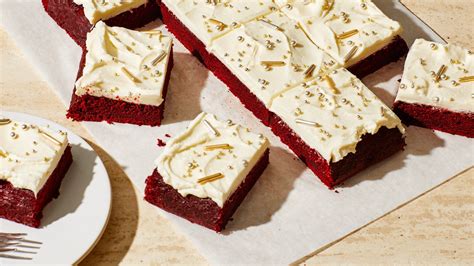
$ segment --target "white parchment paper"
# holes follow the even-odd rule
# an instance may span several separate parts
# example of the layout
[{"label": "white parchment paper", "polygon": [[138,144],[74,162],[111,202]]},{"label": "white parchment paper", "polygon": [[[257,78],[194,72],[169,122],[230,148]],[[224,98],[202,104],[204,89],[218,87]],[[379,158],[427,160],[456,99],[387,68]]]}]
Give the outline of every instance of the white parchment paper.
[{"label": "white parchment paper", "polygon": [[[392,210],[473,165],[474,140],[410,126],[407,132],[407,149],[385,161],[370,168],[356,176],[335,191],[328,190],[271,132],[254,118],[227,89],[225,85],[218,80],[176,41],[174,50],[175,64],[166,101],[164,125],[159,127],[83,122],[84,126],[89,130],[99,144],[119,162],[135,185],[143,191],[145,178],[152,172],[154,159],[163,151],[156,144],[158,137],[166,141],[165,134],[174,135],[184,129],[190,120],[202,111],[212,112],[222,119],[231,119],[269,137],[271,144],[270,165],[237,211],[226,230],[220,235],[167,213],[160,212],[176,224],[179,229],[189,237],[203,255],[213,264],[248,263],[288,264],[319,248],[336,240]],[[77,72],[81,51],[44,11],[39,0],[0,0],[0,20],[3,27],[68,106]],[[416,36],[442,42],[439,37],[396,0],[378,0],[379,7],[391,17],[401,22],[406,31],[403,36],[410,46]],[[363,80],[375,93],[391,106],[403,66],[402,61],[390,65]],[[148,27],[158,27],[166,31],[158,20]]]}]

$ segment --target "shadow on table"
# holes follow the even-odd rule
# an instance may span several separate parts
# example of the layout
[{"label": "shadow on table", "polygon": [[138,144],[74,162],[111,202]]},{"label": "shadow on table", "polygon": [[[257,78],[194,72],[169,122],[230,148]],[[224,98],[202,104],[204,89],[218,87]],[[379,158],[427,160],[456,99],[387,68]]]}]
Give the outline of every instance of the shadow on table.
[{"label": "shadow on table", "polygon": [[265,171],[235,213],[226,228],[221,234],[229,235],[236,231],[243,230],[253,226],[257,226],[269,222],[274,214],[278,211],[286,200],[289,194],[293,189],[296,180],[306,168],[303,163],[294,164],[293,161],[299,160],[294,154],[280,147],[271,147],[270,152],[270,162]]},{"label": "shadow on table", "polygon": [[173,54],[174,58],[174,65],[171,76],[165,103],[165,110],[163,124],[170,124],[194,119],[201,111],[201,93],[205,85],[207,79],[209,75],[209,71],[193,56],[187,53],[176,53]]},{"label": "shadow on table", "polygon": [[97,155],[92,151],[83,148],[79,145],[75,144],[71,145],[73,157],[73,162],[61,184],[59,197],[46,206],[44,213],[44,218],[42,219],[41,228],[52,224],[63,217],[71,213],[74,213],[81,204],[86,189],[93,177],[93,169]]},{"label": "shadow on table", "polygon": [[138,209],[137,196],[134,187],[123,170],[113,158],[102,149],[93,143],[89,143],[99,155],[104,163],[110,178],[112,190],[112,207],[109,222],[100,240],[95,247],[81,263],[81,265],[94,265],[103,264],[118,265],[123,259],[128,252],[131,245],[135,237],[138,225]]}]

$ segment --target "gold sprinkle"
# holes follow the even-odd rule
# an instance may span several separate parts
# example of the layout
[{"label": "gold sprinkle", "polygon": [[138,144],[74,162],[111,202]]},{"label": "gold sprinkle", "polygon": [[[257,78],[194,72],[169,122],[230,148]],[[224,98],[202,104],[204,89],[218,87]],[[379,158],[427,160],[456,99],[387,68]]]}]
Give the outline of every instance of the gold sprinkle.
[{"label": "gold sprinkle", "polygon": [[286,65],[285,62],[281,61],[261,61],[261,64],[268,67],[280,66],[284,66]]},{"label": "gold sprinkle", "polygon": [[356,29],[352,30],[351,30],[336,36],[336,38],[340,40],[343,39],[348,38],[358,33],[359,31]]},{"label": "gold sprinkle", "polygon": [[305,78],[310,78],[313,74],[314,71],[316,67],[313,63],[304,73],[305,74]]},{"label": "gold sprinkle", "polygon": [[280,31],[284,31],[283,29],[276,25],[266,20],[262,19],[259,19],[257,20],[265,23],[270,26],[274,29]]},{"label": "gold sprinkle", "polygon": [[141,83],[141,81],[130,73],[128,69],[124,67],[121,68],[121,69],[127,77],[131,80],[136,83]]},{"label": "gold sprinkle", "polygon": [[474,82],[474,76],[468,76],[464,77],[461,77],[459,80],[459,82],[463,83],[470,82]]},{"label": "gold sprinkle", "polygon": [[225,176],[221,173],[217,173],[212,175],[211,175],[198,179],[198,181],[197,182],[202,185],[203,185],[209,182],[212,182],[219,179],[223,178]]},{"label": "gold sprinkle", "polygon": [[204,124],[206,125],[210,132],[216,136],[219,136],[219,132],[206,120],[203,120]]},{"label": "gold sprinkle", "polygon": [[358,46],[353,46],[352,48],[344,58],[344,62],[347,62],[355,55],[358,50]]},{"label": "gold sprinkle", "polygon": [[62,145],[62,142],[58,140],[51,135],[46,132],[39,130],[39,133],[43,135],[44,136],[58,145]]},{"label": "gold sprinkle", "polygon": [[158,30],[151,30],[147,31],[143,31],[142,33],[150,34],[151,35],[162,34],[162,32]]},{"label": "gold sprinkle", "polygon": [[442,65],[436,74],[435,81],[438,82],[440,81],[442,75],[446,72],[447,68],[447,66],[446,65]]},{"label": "gold sprinkle", "polygon": [[215,145],[211,145],[205,146],[205,149],[209,151],[209,150],[222,149],[232,149],[233,147],[231,145],[227,144],[217,144]]},{"label": "gold sprinkle", "polygon": [[164,51],[163,51],[152,61],[152,65],[155,66],[159,63],[166,57],[167,53]]},{"label": "gold sprinkle", "polygon": [[211,18],[210,17],[209,22],[218,26],[219,28],[217,29],[222,30],[228,26],[224,23],[218,20]]},{"label": "gold sprinkle", "polygon": [[0,119],[0,125],[6,125],[12,122],[11,121],[11,120],[7,118],[4,118]]},{"label": "gold sprinkle", "polygon": [[307,120],[301,119],[296,119],[295,122],[299,124],[303,124],[312,126],[316,127],[320,127],[321,125],[319,123]]},{"label": "gold sprinkle", "polygon": [[4,158],[8,157],[7,156],[6,152],[5,154],[1,149],[0,151],[0,156]]}]

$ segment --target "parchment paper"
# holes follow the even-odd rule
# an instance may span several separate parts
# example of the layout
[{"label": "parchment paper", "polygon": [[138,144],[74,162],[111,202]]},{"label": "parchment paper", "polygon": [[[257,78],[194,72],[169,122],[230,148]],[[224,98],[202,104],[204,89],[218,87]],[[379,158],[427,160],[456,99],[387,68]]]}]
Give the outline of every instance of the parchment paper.
[{"label": "parchment paper", "polygon": [[[154,160],[163,150],[156,145],[157,137],[166,141],[165,133],[173,135],[183,130],[190,120],[202,111],[212,112],[222,119],[231,119],[269,137],[272,144],[270,165],[235,214],[227,228],[221,235],[164,212],[160,212],[174,222],[181,231],[189,237],[201,253],[213,264],[245,263],[288,264],[321,247],[338,239],[381,216],[473,165],[474,141],[465,138],[410,126],[407,132],[407,149],[357,175],[335,191],[329,190],[265,127],[227,90],[226,86],[218,80],[176,41],[175,46],[175,62],[166,103],[164,125],[159,127],[83,122],[84,126],[88,129],[99,144],[119,162],[135,185],[143,191],[145,178],[152,173]],[[68,106],[80,58],[80,50],[43,10],[39,0],[14,1],[10,0],[0,0],[1,24],[62,99]],[[401,22],[406,31],[403,36],[410,46],[416,36],[442,42],[439,37],[405,8],[396,0],[378,0],[379,7],[391,17]],[[362,80],[391,107],[402,68],[402,61],[390,65]],[[150,26],[165,29],[158,20]]]}]

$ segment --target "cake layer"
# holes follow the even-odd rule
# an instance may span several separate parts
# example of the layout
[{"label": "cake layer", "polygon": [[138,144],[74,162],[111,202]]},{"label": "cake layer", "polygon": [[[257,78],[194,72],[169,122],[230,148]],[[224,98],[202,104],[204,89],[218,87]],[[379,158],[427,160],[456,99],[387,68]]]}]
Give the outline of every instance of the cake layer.
[{"label": "cake layer", "polygon": [[451,44],[444,45],[419,39],[414,42],[406,59],[404,71],[398,93],[397,92],[396,102],[400,102],[427,105],[455,112],[474,113],[474,54],[467,49]]},{"label": "cake layer", "polygon": [[152,175],[146,179],[145,199],[149,202],[171,213],[175,214],[188,220],[193,223],[199,224],[217,232],[222,231],[233,214],[262,174],[269,162],[269,150],[267,149],[252,168],[245,178],[235,190],[222,207],[209,198],[202,198],[191,195],[184,196],[171,186],[164,182],[162,176],[155,170]]},{"label": "cake layer", "polygon": [[381,128],[376,134],[367,134],[363,135],[355,148],[355,153],[350,153],[341,160],[335,163],[330,163],[317,151],[311,147],[289,126],[280,118],[274,114],[271,124],[272,132],[280,138],[282,142],[286,144],[318,177],[328,188],[333,188],[354,175],[370,166],[387,158],[399,151],[403,150],[405,143],[403,136],[399,129],[395,128],[389,129],[385,127]]},{"label": "cake layer", "polygon": [[230,121],[222,122],[216,119],[214,115],[202,113],[192,121],[186,130],[169,141],[164,150],[155,162],[158,171],[163,178],[164,182],[170,185],[183,196],[192,195],[202,198],[210,198],[220,207],[224,206],[226,201],[243,181],[249,172],[269,146],[268,140],[264,136],[255,134],[242,126],[234,124]]},{"label": "cake layer", "polygon": [[0,180],[0,217],[6,219],[33,227],[39,228],[43,209],[53,198],[57,198],[59,195],[59,189],[62,181],[72,163],[72,158],[71,147],[67,146],[57,165],[49,176],[39,192],[35,195],[33,191],[16,187],[9,182],[4,180]]},{"label": "cake layer", "polygon": [[474,113],[470,112],[457,112],[444,108],[421,104],[407,103],[399,101],[394,104],[395,111],[405,124],[419,126],[437,130],[453,134],[474,138]]},{"label": "cake layer", "polygon": [[[127,123],[141,125],[160,126],[164,115],[165,101],[159,106],[130,103],[118,100],[102,97],[98,97],[87,95],[79,96],[74,93],[72,95],[70,106],[68,110],[67,117],[77,121],[105,121],[109,123],[117,122],[120,123]],[[173,64],[173,52],[171,47],[168,66],[168,68],[165,72],[164,82],[162,94],[163,99],[166,99],[167,92]],[[79,68],[78,77],[82,76],[82,72],[85,60],[85,54],[84,52]]]},{"label": "cake layer", "polygon": [[95,27],[88,35],[85,65],[81,77],[77,80],[75,94],[79,96],[88,95],[107,98],[137,104],[143,104],[157,106],[161,105],[163,101],[162,91],[164,86],[166,73],[171,52],[172,38],[162,35],[161,31],[153,31],[141,32],[118,27],[109,27],[102,22],[98,22]]},{"label": "cake layer", "polygon": [[8,118],[0,118],[0,179],[11,183],[15,188],[30,190],[35,196],[41,190],[50,175],[56,167],[68,144],[67,134],[65,132],[52,130],[47,126],[39,126],[24,122],[12,120]]},{"label": "cake layer", "polygon": [[[68,34],[77,44],[83,48],[85,48],[86,36],[93,26],[85,16],[83,7],[77,4],[72,0],[42,0],[42,2],[46,12],[54,19],[59,26],[65,30]],[[136,8],[122,13],[105,21],[110,26],[119,26],[131,29],[139,28],[154,20],[160,16],[159,5],[154,1],[148,1],[147,3]]]},{"label": "cake layer", "polygon": [[281,10],[300,24],[313,42],[334,58],[342,65],[347,68],[352,66],[387,46],[401,33],[401,27],[399,23],[389,18],[370,0],[329,0],[307,1],[277,0],[276,2],[282,7]]}]

